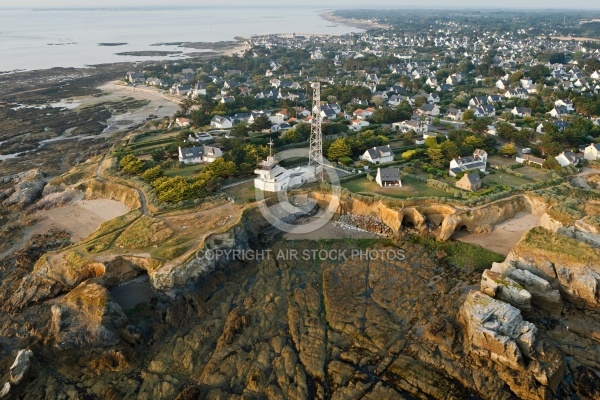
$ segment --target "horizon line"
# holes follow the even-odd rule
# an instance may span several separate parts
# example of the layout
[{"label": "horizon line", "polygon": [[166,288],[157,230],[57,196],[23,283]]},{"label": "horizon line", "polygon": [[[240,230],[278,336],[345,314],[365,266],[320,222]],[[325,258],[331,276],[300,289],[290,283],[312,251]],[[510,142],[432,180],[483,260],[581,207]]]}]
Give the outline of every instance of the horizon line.
[{"label": "horizon line", "polygon": [[116,5],[97,6],[89,5],[61,6],[4,6],[0,5],[0,9],[11,10],[49,11],[72,10],[108,10],[112,9],[129,10],[166,9],[178,9],[227,8],[254,8],[258,7],[265,8],[307,8],[307,7],[333,11],[350,9],[361,10],[397,10],[408,9],[414,11],[437,11],[457,10],[466,11],[502,11],[506,12],[515,11],[559,11],[569,13],[573,13],[585,11],[600,11],[600,5],[595,8],[586,7],[578,8],[568,8],[548,6],[514,6],[509,8],[497,6],[433,6],[411,5],[373,5],[369,7],[365,7],[362,5],[340,5],[333,7],[326,7],[322,5],[312,4],[294,5],[296,4],[272,5],[264,4],[250,5],[246,4],[232,5],[213,5],[177,4],[172,6],[158,5],[138,6]]}]

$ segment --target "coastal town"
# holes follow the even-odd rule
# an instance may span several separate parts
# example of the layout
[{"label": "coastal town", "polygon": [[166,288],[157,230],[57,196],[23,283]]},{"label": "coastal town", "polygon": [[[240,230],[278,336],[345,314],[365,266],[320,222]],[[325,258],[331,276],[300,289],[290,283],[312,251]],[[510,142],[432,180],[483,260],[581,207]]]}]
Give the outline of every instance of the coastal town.
[{"label": "coastal town", "polygon": [[[521,29],[508,33],[485,29],[476,19],[471,27],[450,19],[425,32],[399,34],[392,28],[338,36],[290,34],[257,36],[247,39],[242,50],[234,56],[198,64],[182,62],[173,65],[159,64],[128,73],[124,80],[127,85],[151,87],[180,101],[180,109],[168,124],[168,132],[179,130],[183,132],[172,140],[177,143],[179,162],[189,164],[190,160],[183,153],[196,153],[208,144],[215,146],[226,161],[235,161],[227,152],[236,143],[248,143],[264,160],[268,140],[274,140],[276,150],[307,147],[311,124],[316,117],[322,120],[324,137],[323,150],[326,157],[340,167],[342,176],[358,174],[356,180],[343,186],[361,192],[384,193],[393,197],[416,197],[436,194],[468,198],[513,191],[522,186],[548,181],[557,176],[573,174],[589,163],[597,164],[600,132],[600,47],[593,42],[552,38],[559,31],[552,27]],[[371,184],[382,166],[389,173],[405,177],[407,185],[394,185],[382,192]],[[320,82],[322,88],[320,114],[313,116],[311,82]],[[252,174],[252,168],[245,167],[222,174],[222,178],[243,178]],[[157,155],[162,149],[155,140],[148,140],[148,147],[157,159],[174,157],[167,151]],[[137,156],[151,155],[136,144]],[[154,132],[153,137],[164,143],[164,133]],[[388,146],[385,156],[375,155],[382,146]],[[428,194],[418,193],[421,186],[429,186]],[[201,161],[207,164],[216,160],[214,156]],[[459,183],[465,174],[469,183]]]},{"label": "coastal town", "polygon": [[[499,9],[362,9],[318,10],[305,5],[247,6],[126,7],[35,10],[36,17],[83,15],[91,31],[128,19],[128,39],[97,37],[100,48],[128,46],[129,62],[0,73],[0,399],[393,399],[473,399],[506,400],[600,399],[600,11]],[[222,15],[220,30],[249,20],[264,33],[212,43],[208,15]],[[134,39],[169,25],[171,37],[191,35],[189,41],[155,43],[171,51],[137,50]],[[272,31],[299,16],[340,35]],[[68,40],[64,45],[94,53],[95,45]],[[156,27],[143,22],[164,17]]]}]

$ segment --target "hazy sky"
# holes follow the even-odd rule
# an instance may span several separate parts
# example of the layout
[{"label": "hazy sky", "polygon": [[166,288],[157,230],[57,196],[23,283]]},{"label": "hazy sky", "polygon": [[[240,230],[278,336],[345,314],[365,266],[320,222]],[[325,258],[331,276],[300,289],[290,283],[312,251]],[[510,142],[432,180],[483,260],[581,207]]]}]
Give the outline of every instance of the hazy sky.
[{"label": "hazy sky", "polygon": [[132,7],[139,6],[153,6],[194,5],[198,6],[207,5],[222,5],[229,4],[234,5],[238,4],[247,6],[252,5],[294,5],[302,4],[327,8],[345,7],[362,8],[376,7],[399,8],[408,6],[412,8],[430,8],[434,7],[445,8],[463,7],[476,8],[534,8],[585,9],[600,9],[600,0],[573,0],[569,1],[559,0],[490,0],[486,2],[462,0],[447,1],[439,0],[377,0],[370,2],[355,0],[303,0],[294,2],[269,0],[248,1],[232,0],[207,1],[203,0],[66,0],[0,0],[0,7],[56,7],[73,6],[79,7],[110,6]]}]

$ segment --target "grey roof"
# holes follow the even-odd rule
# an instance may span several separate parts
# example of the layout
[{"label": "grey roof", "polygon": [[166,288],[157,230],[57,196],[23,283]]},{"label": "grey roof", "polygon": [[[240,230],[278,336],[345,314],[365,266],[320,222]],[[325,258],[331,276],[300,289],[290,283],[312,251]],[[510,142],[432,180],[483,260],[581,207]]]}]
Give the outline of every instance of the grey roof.
[{"label": "grey roof", "polygon": [[481,182],[480,177],[478,173],[473,172],[466,175],[467,178],[472,185],[477,184]]},{"label": "grey roof", "polygon": [[383,169],[379,169],[379,171],[380,177],[382,182],[393,181],[400,181],[400,173],[399,168],[381,168]]},{"label": "grey roof", "polygon": [[183,160],[194,159],[199,158],[205,155],[212,156],[221,154],[220,148],[212,146],[202,145],[204,146],[200,146],[185,148],[181,148],[181,152]]},{"label": "grey roof", "polygon": [[590,144],[590,146],[592,146],[598,151],[600,151],[600,143],[596,144]]},{"label": "grey roof", "polygon": [[390,155],[394,155],[393,151],[389,145],[383,145],[385,146],[380,146],[369,149],[367,151],[371,159],[377,159],[383,156],[383,153],[390,153]]},{"label": "grey roof", "polygon": [[196,146],[198,147],[182,148],[181,149],[181,153],[183,160],[201,158],[204,153],[204,146]]}]

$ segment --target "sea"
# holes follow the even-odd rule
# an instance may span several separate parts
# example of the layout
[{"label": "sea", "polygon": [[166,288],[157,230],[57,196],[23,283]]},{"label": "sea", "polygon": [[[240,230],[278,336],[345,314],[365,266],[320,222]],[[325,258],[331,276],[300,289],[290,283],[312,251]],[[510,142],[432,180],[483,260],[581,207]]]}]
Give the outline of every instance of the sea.
[{"label": "sea", "polygon": [[[268,34],[340,34],[362,31],[357,28],[324,20],[319,14],[325,10],[312,6],[299,5],[261,6],[222,6],[218,5],[185,7],[111,7],[107,8],[91,7],[63,8],[0,8],[0,73],[8,73],[20,70],[34,70],[58,67],[83,67],[98,64],[180,58],[185,58],[187,53],[196,52],[200,50],[170,45],[156,45],[162,43],[187,42],[212,42],[233,40],[235,36],[244,37]],[[181,55],[158,56],[150,57],[117,55],[116,52],[153,51],[183,51]],[[101,43],[127,43],[119,46],[102,46]]]}]

